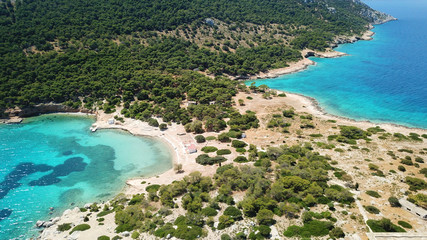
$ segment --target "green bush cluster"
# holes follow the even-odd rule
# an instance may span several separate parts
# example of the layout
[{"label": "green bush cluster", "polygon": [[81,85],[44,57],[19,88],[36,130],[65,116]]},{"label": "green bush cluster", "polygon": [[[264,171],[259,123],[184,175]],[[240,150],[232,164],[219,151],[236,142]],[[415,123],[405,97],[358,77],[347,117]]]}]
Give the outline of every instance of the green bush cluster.
[{"label": "green bush cluster", "polygon": [[376,198],[380,198],[381,196],[378,192],[370,190],[366,191],[366,195],[367,193],[368,195]]},{"label": "green bush cluster", "polygon": [[195,139],[197,143],[202,143],[206,142],[206,138],[202,135],[199,135],[195,136]]},{"label": "green bush cluster", "polygon": [[217,155],[227,155],[231,154],[231,150],[227,149],[221,149],[216,151]]},{"label": "green bush cluster", "polygon": [[383,218],[380,220],[368,220],[367,223],[373,232],[406,232],[404,229],[392,223],[390,219]]},{"label": "green bush cluster", "polygon": [[377,208],[373,206],[364,206],[365,210],[370,213],[375,214],[379,214],[380,212],[381,211]]},{"label": "green bush cluster", "polygon": [[233,140],[232,143],[232,147],[237,148],[243,148],[247,146],[247,144],[245,142],[237,140]]},{"label": "green bush cluster", "polygon": [[426,189],[427,187],[427,183],[422,179],[421,179],[414,177],[407,176],[405,179],[405,181],[410,187],[409,189],[413,191]]},{"label": "green bush cluster", "polygon": [[218,149],[216,147],[210,146],[206,146],[202,148],[201,151],[206,152],[204,153],[216,152]]},{"label": "green bush cluster", "polygon": [[[207,154],[202,154],[197,157],[196,158],[196,162],[202,165],[211,165],[226,161],[227,159],[221,156],[211,157]],[[219,149],[218,151],[220,151]]]}]

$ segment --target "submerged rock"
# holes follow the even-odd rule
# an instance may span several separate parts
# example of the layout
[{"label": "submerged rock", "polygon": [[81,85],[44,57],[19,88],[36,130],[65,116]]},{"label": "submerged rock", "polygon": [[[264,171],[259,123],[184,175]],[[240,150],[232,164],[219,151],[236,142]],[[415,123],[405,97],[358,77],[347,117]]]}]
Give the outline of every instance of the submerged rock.
[{"label": "submerged rock", "polygon": [[0,212],[0,220],[1,222],[4,218],[5,219],[11,215],[12,211],[13,210],[7,209],[2,209]]}]

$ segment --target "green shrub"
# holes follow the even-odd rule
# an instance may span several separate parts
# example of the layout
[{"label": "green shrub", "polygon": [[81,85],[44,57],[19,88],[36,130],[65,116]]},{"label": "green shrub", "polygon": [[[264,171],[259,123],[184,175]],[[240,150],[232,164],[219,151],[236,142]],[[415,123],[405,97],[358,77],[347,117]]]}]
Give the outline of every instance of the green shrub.
[{"label": "green shrub", "polygon": [[224,143],[225,142],[230,142],[231,140],[226,133],[222,133],[218,135],[218,139],[219,141]]},{"label": "green shrub", "polygon": [[376,164],[369,163],[368,165],[369,169],[375,171],[379,169],[379,166],[375,165]]},{"label": "green shrub", "polygon": [[404,166],[400,165],[398,167],[399,172],[400,171],[405,172],[406,170],[406,168]]},{"label": "green shrub", "polygon": [[416,156],[415,161],[419,163],[424,163],[424,162],[423,158],[419,157],[417,157]]},{"label": "green shrub", "polygon": [[422,179],[407,176],[405,179],[405,182],[411,187],[409,188],[411,191],[422,190],[427,188],[427,183]]},{"label": "green shrub", "polygon": [[390,202],[391,207],[401,207],[401,205],[399,201],[396,197],[391,196],[391,197],[388,198],[389,204]]},{"label": "green shrub", "polygon": [[308,136],[316,138],[324,136],[321,134],[311,134]]},{"label": "green shrub", "polygon": [[118,240],[123,238],[121,237],[117,235],[113,237],[112,240]]},{"label": "green shrub", "polygon": [[290,110],[284,110],[283,112],[283,116],[288,118],[292,118],[295,114],[294,110],[292,109],[288,109]]},{"label": "green shrub", "polygon": [[411,154],[414,152],[412,150],[406,149],[398,149],[399,152],[406,152]]},{"label": "green shrub", "polygon": [[[227,159],[221,156],[211,157],[210,158],[208,154],[201,154],[196,158],[196,162],[202,165],[211,165],[222,162],[226,161]],[[218,151],[220,151],[219,149]]]},{"label": "green shrub", "polygon": [[110,240],[110,237],[106,236],[107,235],[104,235],[100,236],[96,239],[99,240]]},{"label": "green shrub", "polygon": [[97,217],[102,217],[107,215],[115,211],[113,210],[115,209],[110,209],[112,210],[105,210],[97,214]]},{"label": "green shrub", "polygon": [[67,230],[71,229],[71,223],[66,223],[58,225],[57,230],[58,231],[62,232],[65,231],[69,231]]},{"label": "green shrub", "polygon": [[413,228],[412,225],[404,221],[398,221],[398,224],[403,227],[408,229],[412,229]]},{"label": "green shrub", "polygon": [[85,208],[80,208],[81,213],[82,212],[86,212],[88,210]]},{"label": "green shrub", "polygon": [[394,133],[393,135],[398,141],[407,140],[407,137],[404,135],[400,133]]},{"label": "green shrub", "polygon": [[146,191],[149,192],[154,192],[154,193],[158,191],[159,190],[161,186],[157,184],[152,184],[154,185],[150,185],[145,188]]},{"label": "green shrub", "polygon": [[83,231],[87,230],[91,228],[89,224],[81,224],[76,226],[71,230],[70,234],[71,234],[76,231]]},{"label": "green shrub", "polygon": [[239,153],[243,153],[242,154],[246,152],[246,149],[244,148],[236,148],[235,151]]},{"label": "green shrub", "polygon": [[411,166],[413,165],[413,163],[411,159],[403,159],[399,162],[406,165]]},{"label": "green shrub", "polygon": [[367,223],[373,232],[406,232],[404,229],[394,224],[390,221],[390,219],[383,218],[380,220],[368,220]]},{"label": "green shrub", "polygon": [[332,230],[334,225],[330,222],[325,221],[311,220],[306,223],[301,227],[293,225],[288,227],[284,234],[287,237],[292,237],[296,236],[305,237],[309,237],[313,236],[318,237],[328,235],[331,229]]},{"label": "green shrub", "polygon": [[228,149],[221,149],[216,152],[218,156],[219,155],[226,155],[231,154],[231,151]]},{"label": "green shrub", "polygon": [[166,130],[168,128],[166,123],[162,123],[159,125],[159,129],[162,130]]},{"label": "green shrub", "polygon": [[136,231],[134,231],[131,236],[132,239],[138,239],[140,235],[140,233]]},{"label": "green shrub", "polygon": [[379,126],[375,126],[377,127],[372,127],[367,129],[367,131],[373,134],[376,134],[380,132],[385,132],[385,130],[380,128]]},{"label": "green shrub", "polygon": [[227,134],[228,137],[233,138],[241,138],[242,134],[242,133],[243,132],[239,131],[230,130]]},{"label": "green shrub", "polygon": [[231,217],[234,220],[241,220],[242,218],[242,214],[240,210],[233,206],[230,206],[226,208],[224,212],[224,215],[227,216]]},{"label": "green shrub", "polygon": [[204,147],[200,150],[206,153],[214,152],[218,150],[216,147],[212,146],[206,146]]},{"label": "green shrub", "polygon": [[419,172],[420,174],[424,174],[425,177],[427,177],[427,168],[422,168]]},{"label": "green shrub", "polygon": [[218,214],[217,210],[211,207],[205,207],[207,208],[203,208],[201,212],[204,215],[208,217],[212,216],[216,216]]},{"label": "green shrub", "polygon": [[207,139],[205,140],[210,141],[218,139],[214,136],[209,136],[205,138]]},{"label": "green shrub", "polygon": [[159,127],[159,124],[157,120],[153,118],[149,118],[151,119],[148,119],[148,122],[149,126],[158,127]]},{"label": "green shrub", "polygon": [[202,135],[198,135],[194,137],[196,138],[195,139],[197,143],[202,143],[206,142],[206,140],[204,136]]},{"label": "green shrub", "polygon": [[427,195],[422,193],[419,193],[415,195],[409,195],[407,200],[425,209],[427,209]]},{"label": "green shrub", "polygon": [[232,238],[227,234],[222,234],[221,236],[221,240],[232,240]]},{"label": "green shrub", "polygon": [[373,206],[364,206],[365,210],[369,212],[370,213],[375,214],[379,214],[380,212],[381,211],[377,208]]},{"label": "green shrub", "polygon": [[376,198],[380,198],[381,196],[378,192],[370,190],[366,191],[366,195],[367,193],[368,195]]},{"label": "green shrub", "polygon": [[284,233],[284,236],[289,237],[299,236],[301,232],[301,227],[294,225],[292,225],[288,227]]},{"label": "green shrub", "polygon": [[242,163],[248,162],[248,159],[246,157],[242,156],[240,156],[236,157],[233,161],[235,162]]},{"label": "green shrub", "polygon": [[256,217],[259,225],[271,225],[275,223],[274,218],[273,220],[274,213],[270,210],[266,209],[262,209],[260,210],[259,210]]},{"label": "green shrub", "polygon": [[340,227],[336,227],[334,228],[329,232],[329,236],[334,239],[337,238],[343,238],[345,237],[345,233],[343,231]]},{"label": "green shrub", "polygon": [[154,231],[154,236],[161,238],[165,238],[166,236],[170,234],[170,236],[174,236],[175,230],[172,224],[170,223],[168,223]]},{"label": "green shrub", "polygon": [[247,144],[245,142],[237,140],[233,140],[232,143],[232,147],[237,148],[243,148],[247,146]]},{"label": "green shrub", "polygon": [[361,129],[353,126],[340,126],[340,132],[341,136],[343,136],[349,139],[356,139],[354,140],[366,138],[369,134]]},{"label": "green shrub", "polygon": [[268,226],[264,225],[260,225],[258,228],[259,233],[264,237],[268,238],[269,237],[271,232],[271,228]]},{"label": "green shrub", "polygon": [[409,136],[408,137],[412,140],[417,141],[422,141],[420,142],[424,141],[421,139],[419,134],[413,133],[409,133]]},{"label": "green shrub", "polygon": [[202,229],[201,227],[192,225],[191,226],[187,225],[178,225],[178,227],[175,231],[174,236],[181,239],[192,240],[197,238],[203,234]]}]

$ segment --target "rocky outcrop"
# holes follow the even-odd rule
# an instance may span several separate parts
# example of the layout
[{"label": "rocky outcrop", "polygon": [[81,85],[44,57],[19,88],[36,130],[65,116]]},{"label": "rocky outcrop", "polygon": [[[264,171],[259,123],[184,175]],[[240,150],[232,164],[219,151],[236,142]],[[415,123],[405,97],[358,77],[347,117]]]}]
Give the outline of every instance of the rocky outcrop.
[{"label": "rocky outcrop", "polygon": [[60,218],[58,217],[54,218],[53,218],[48,221],[42,221],[40,220],[36,222],[36,227],[39,228],[48,228],[52,226],[60,220]]},{"label": "rocky outcrop", "polygon": [[40,115],[41,114],[54,113],[67,112],[76,113],[74,112],[89,113],[95,113],[91,110],[80,108],[76,109],[62,104],[52,103],[46,104],[39,104],[31,107],[23,108],[16,107],[14,108],[8,109],[4,112],[9,116],[1,121],[7,123],[18,123],[22,121],[22,118]]},{"label": "rocky outcrop", "polygon": [[354,3],[364,6],[361,9],[359,14],[366,19],[368,19],[371,24],[382,24],[390,21],[397,20],[397,19],[390,15],[373,9],[368,6],[368,5],[364,3],[360,0],[353,0]]}]

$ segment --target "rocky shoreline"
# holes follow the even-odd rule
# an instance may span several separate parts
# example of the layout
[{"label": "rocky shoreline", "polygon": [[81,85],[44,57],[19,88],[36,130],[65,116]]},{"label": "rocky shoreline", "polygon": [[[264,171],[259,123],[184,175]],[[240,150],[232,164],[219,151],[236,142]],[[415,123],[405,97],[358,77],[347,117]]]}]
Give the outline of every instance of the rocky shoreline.
[{"label": "rocky shoreline", "polygon": [[4,123],[9,124],[22,122],[23,118],[31,117],[36,116],[43,114],[54,113],[79,113],[94,114],[95,111],[83,108],[73,108],[62,104],[56,103],[50,103],[46,104],[39,104],[31,107],[21,108],[17,107],[5,110],[5,113],[9,116],[6,118],[0,119],[0,123]]}]

